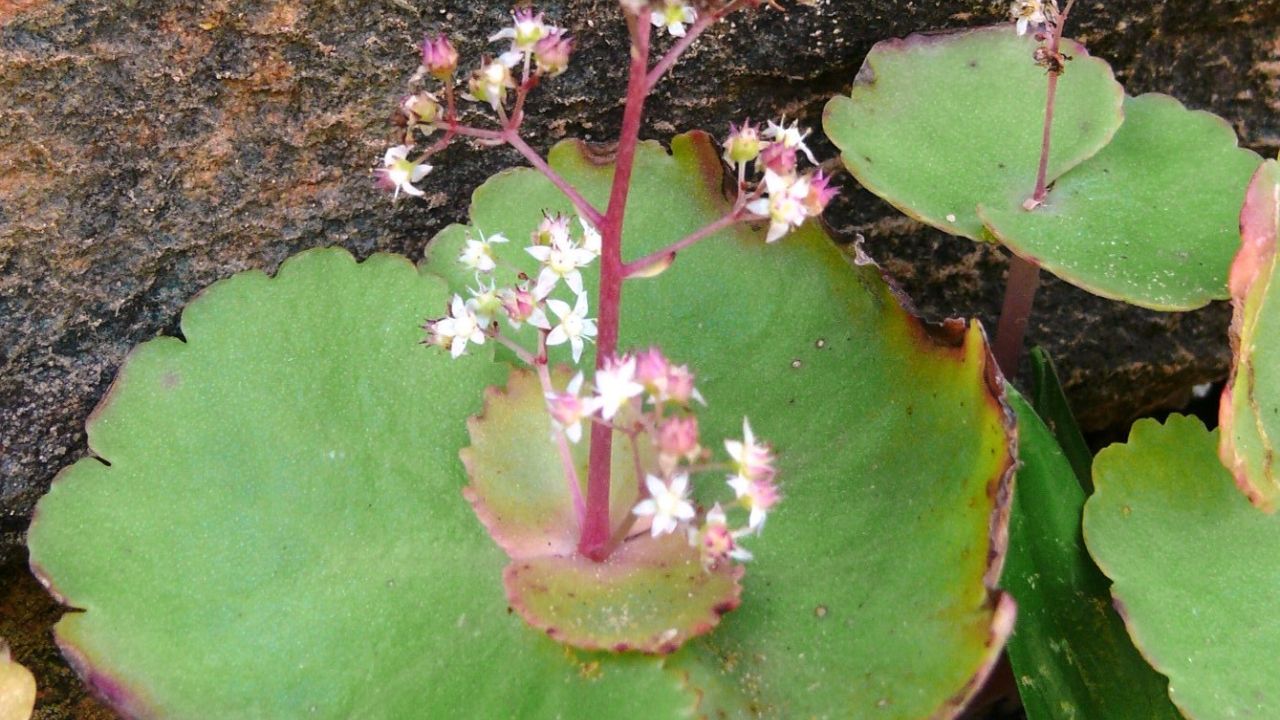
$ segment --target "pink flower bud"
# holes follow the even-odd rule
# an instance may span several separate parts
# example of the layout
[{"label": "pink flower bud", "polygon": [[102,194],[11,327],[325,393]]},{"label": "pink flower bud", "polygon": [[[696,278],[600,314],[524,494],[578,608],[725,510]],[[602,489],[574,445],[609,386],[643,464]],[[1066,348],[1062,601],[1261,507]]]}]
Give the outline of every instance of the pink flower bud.
[{"label": "pink flower bud", "polygon": [[657,443],[660,454],[672,458],[687,458],[692,459],[700,452],[698,423],[694,416],[687,417],[672,417],[663,422],[658,429]]},{"label": "pink flower bud", "polygon": [[456,72],[458,60],[458,54],[454,46],[447,36],[440,34],[434,38],[424,37],[421,49],[423,65],[431,75],[442,81],[448,81]]},{"label": "pink flower bud", "polygon": [[636,356],[636,371],[635,380],[645,387],[646,391],[657,399],[665,396],[667,389],[667,379],[669,367],[669,362],[660,350],[656,347],[638,352]]},{"label": "pink flower bud", "polygon": [[807,196],[803,202],[806,213],[810,216],[820,215],[838,192],[837,188],[830,187],[830,178],[820,170],[811,177]]},{"label": "pink flower bud", "polygon": [[764,147],[759,156],[760,163],[766,170],[771,171],[776,175],[784,177],[792,175],[795,171],[797,166],[797,157],[795,149],[787,146],[781,142],[773,142]]},{"label": "pink flower bud", "polygon": [[751,553],[738,546],[735,534],[727,527],[727,517],[718,502],[707,514],[704,525],[700,531],[690,533],[690,542],[698,547],[704,569],[708,571],[713,570],[723,562],[732,559],[742,561],[752,560]]},{"label": "pink flower bud", "polygon": [[703,401],[694,384],[694,375],[686,365],[676,366],[672,365],[668,370],[666,382],[666,398],[682,405],[687,405],[693,400]]},{"label": "pink flower bud", "polygon": [[513,326],[518,327],[531,318],[537,309],[537,301],[532,292],[522,288],[509,288],[503,290],[500,295],[500,300],[502,308],[506,313]]},{"label": "pink flower bud", "polygon": [[573,47],[573,40],[565,34],[565,30],[557,28],[540,39],[534,46],[534,58],[538,70],[553,78],[564,72],[568,66]]}]

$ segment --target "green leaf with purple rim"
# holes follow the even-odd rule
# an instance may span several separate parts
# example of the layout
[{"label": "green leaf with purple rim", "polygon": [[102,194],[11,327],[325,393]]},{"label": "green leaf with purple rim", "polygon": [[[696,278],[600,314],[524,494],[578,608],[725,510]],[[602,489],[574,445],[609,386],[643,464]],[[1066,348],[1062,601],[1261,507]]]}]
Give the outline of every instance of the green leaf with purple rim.
[{"label": "green leaf with purple rim", "polygon": [[[763,228],[735,227],[682,252],[660,277],[626,283],[623,294],[622,349],[659,345],[673,361],[690,364],[709,405],[699,413],[704,446],[716,447],[723,438],[740,437],[743,415],[778,450],[783,499],[760,537],[743,542],[757,557],[745,566],[742,603],[712,631],[668,657],[668,667],[702,698],[698,713],[779,717],[818,716],[908,718],[953,716],[996,659],[1012,620],[1012,604],[990,589],[1001,565],[1011,447],[998,385],[988,384],[990,362],[980,329],[956,322],[935,334],[903,310],[873,264],[849,262],[817,225],[808,225],[779,243],[766,245]],[[640,146],[625,230],[626,257],[641,257],[717,219],[731,207],[721,193],[720,155],[706,134],[675,137],[671,156],[653,142]],[[480,230],[523,241],[546,210],[568,212],[570,206],[537,173],[517,169],[498,175],[475,192],[470,219]],[[579,144],[565,142],[551,150],[550,163],[597,204],[607,198],[612,166]],[[475,280],[456,263],[468,229],[457,225],[444,231],[429,247],[427,265],[460,289]],[[517,247],[502,255],[512,266],[499,271],[498,284],[511,282],[519,271],[535,276],[537,264]],[[697,495],[704,507],[728,493],[721,480],[700,484]],[[593,267],[584,273],[589,292],[597,286]]]},{"label": "green leaf with purple rim", "polygon": [[1227,272],[1239,242],[1237,222],[1244,192],[1260,160],[1254,152],[1238,147],[1235,133],[1226,121],[1207,112],[1187,110],[1179,101],[1165,95],[1149,94],[1125,100],[1125,121],[1110,144],[1096,155],[1058,179],[1041,206],[1027,211],[1016,198],[990,199],[979,206],[979,214],[991,234],[1017,254],[1041,265],[1044,269],[1092,293],[1157,310],[1190,310],[1227,296]]},{"label": "green leaf with purple rim", "polygon": [[[827,104],[823,129],[842,153],[842,160],[862,185],[912,217],[945,231],[980,241],[988,240],[976,210],[979,204],[1021,203],[1033,194],[1040,155],[1047,86],[1045,71],[1032,59],[1038,45],[1030,35],[1018,36],[1010,24],[941,34],[919,34],[875,44],[853,83],[850,96],[837,96]],[[1083,46],[1065,39],[1062,51],[1073,57],[1059,83],[1047,179],[1051,182],[1102,149],[1121,124],[1123,92],[1106,62],[1089,56]]]},{"label": "green leaf with purple rim", "polygon": [[1280,676],[1276,671],[1277,650],[1280,646],[1280,624],[1271,621],[1280,596],[1280,517],[1258,512],[1235,488],[1232,477],[1217,459],[1217,431],[1208,431],[1198,418],[1173,415],[1163,424],[1146,418],[1134,424],[1128,441],[1101,450],[1094,463],[1095,493],[1085,505],[1083,531],[1087,547],[1102,571],[1113,581],[1112,594],[1134,642],[1153,667],[1168,677],[1170,698],[1188,718],[1280,718]]},{"label": "green leaf with purple rim", "polygon": [[343,250],[306,252],[285,262],[274,280],[253,271],[216,284],[187,306],[181,323],[186,342],[162,337],[135,350],[88,426],[89,445],[99,458],[84,459],[63,472],[40,504],[29,538],[33,568],[62,600],[80,609],[59,621],[55,637],[72,663],[95,690],[129,718],[410,718],[429,710],[440,717],[600,718],[648,713],[675,718],[693,706],[697,698],[654,659],[576,653],[535,632],[509,612],[500,577],[507,559],[493,544],[460,494],[465,478],[456,452],[466,441],[464,418],[480,409],[483,387],[502,380],[507,371],[482,355],[455,362],[419,345],[421,318],[444,307],[444,285],[401,258],[379,255],[359,265]]},{"label": "green leaf with purple rim", "polygon": [[1272,159],[1259,168],[1249,186],[1240,218],[1242,243],[1231,268],[1229,284],[1234,310],[1231,339],[1235,356],[1230,380],[1223,394],[1220,410],[1221,440],[1220,455],[1224,463],[1232,472],[1238,485],[1253,503],[1269,511],[1274,511],[1276,499],[1280,494],[1280,474],[1275,465],[1275,442],[1280,436],[1280,333],[1280,284],[1275,282],[1277,240],[1280,235],[1280,164]]}]

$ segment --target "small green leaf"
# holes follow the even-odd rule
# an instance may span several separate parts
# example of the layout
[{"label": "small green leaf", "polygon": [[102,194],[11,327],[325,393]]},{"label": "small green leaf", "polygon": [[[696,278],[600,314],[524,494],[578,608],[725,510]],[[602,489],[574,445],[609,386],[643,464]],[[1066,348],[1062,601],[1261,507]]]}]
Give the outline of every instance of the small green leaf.
[{"label": "small green leaf", "polygon": [[1235,355],[1233,370],[1220,407],[1221,438],[1220,457],[1233,473],[1237,483],[1253,503],[1269,511],[1274,511],[1276,499],[1280,494],[1280,475],[1275,466],[1275,440],[1280,437],[1280,325],[1280,290],[1275,282],[1277,238],[1280,234],[1280,165],[1272,159],[1260,167],[1249,186],[1240,220],[1242,244],[1231,268],[1229,284],[1234,311],[1230,337]]},{"label": "small green leaf", "polygon": [[646,533],[622,543],[604,563],[597,563],[578,555],[560,556],[551,555],[514,560],[503,575],[512,604],[530,624],[562,642],[584,649],[664,653],[674,651],[689,639],[709,632],[720,622],[720,616],[738,606],[743,568],[726,562],[710,572],[702,567],[698,552],[680,532],[654,538]]},{"label": "small green leaf", "polygon": [[1091,159],[1059,178],[1041,206],[1028,211],[1015,199],[985,199],[978,212],[992,234],[1020,256],[1039,263],[1044,269],[1092,293],[1157,310],[1190,310],[1227,296],[1226,280],[1231,259],[1239,243],[1237,228],[1241,199],[1260,158],[1254,152],[1238,147],[1235,133],[1224,120],[1207,112],[1187,110],[1179,101],[1165,95],[1149,94],[1125,100],[1125,121],[1110,144]]},{"label": "small green leaf", "polygon": [[1083,531],[1088,548],[1104,573],[1113,581],[1112,593],[1137,647],[1156,669],[1169,677],[1171,699],[1186,716],[1199,719],[1280,717],[1280,675],[1275,671],[1280,625],[1270,621],[1280,598],[1280,517],[1257,512],[1234,487],[1232,479],[1216,457],[1217,431],[1209,432],[1197,418],[1174,415],[1162,425],[1152,419],[1135,422],[1128,443],[1114,445],[1100,452],[1094,463],[1096,493],[1086,502]]},{"label": "small green leaf", "polygon": [[1028,720],[1054,720],[1061,718],[1142,718],[1148,720],[1182,717],[1168,700],[1166,679],[1153,671],[1132,645],[1121,620],[1110,606],[1107,581],[1088,556],[1081,535],[1081,514],[1086,499],[1065,456],[1050,431],[1023,398],[1008,386],[1006,392],[1019,420],[1019,466],[1010,522],[1010,548],[1002,583],[1018,602],[1019,617],[1007,650]]},{"label": "small green leaf", "polygon": [[[503,573],[509,603],[527,622],[557,640],[582,649],[665,653],[674,651],[692,637],[711,631],[724,613],[739,605],[741,568],[727,563],[711,572],[703,569],[699,553],[681,532],[658,539],[649,537],[646,526],[638,525],[603,564],[577,555],[577,540],[580,529],[557,447],[548,441],[549,419],[541,383],[532,371],[513,370],[505,388],[488,390],[483,413],[467,422],[472,444],[461,452],[471,481],[464,492],[492,537],[513,560]],[[631,442],[619,435],[613,449],[611,528],[628,518],[640,495]],[[580,492],[585,494],[587,441],[571,446]],[[652,452],[649,438],[641,435],[636,450],[647,463]],[[572,374],[565,367],[551,377],[556,388],[564,388]]]},{"label": "small green leaf", "polygon": [[[1018,36],[1010,24],[944,34],[912,35],[903,40],[884,40],[871,49],[848,97],[838,96],[827,105],[823,129],[842,153],[842,160],[861,184],[907,214],[944,231],[982,241],[987,239],[976,209],[979,204],[1022,204],[1034,191],[1041,150],[1047,84],[1045,70],[1034,62],[1037,43],[1030,35]],[[1047,179],[1053,180],[1098,152],[1120,127],[1123,92],[1106,62],[1089,56],[1083,45],[1064,39],[1062,51],[1073,57],[1059,83]]]},{"label": "small green leaf", "polygon": [[[462,449],[461,456],[471,482],[463,491],[492,537],[509,556],[515,558],[572,554],[576,549],[580,530],[559,454],[549,441],[551,426],[541,385],[531,370],[513,370],[505,387],[487,389],[483,413],[467,421],[471,445]],[[622,439],[614,445],[610,517],[626,517],[639,498],[631,447]],[[585,494],[587,446],[585,442],[571,446],[581,493]],[[552,373],[555,387],[563,390],[572,374],[563,366]],[[652,453],[647,446],[642,446],[643,458]]]}]

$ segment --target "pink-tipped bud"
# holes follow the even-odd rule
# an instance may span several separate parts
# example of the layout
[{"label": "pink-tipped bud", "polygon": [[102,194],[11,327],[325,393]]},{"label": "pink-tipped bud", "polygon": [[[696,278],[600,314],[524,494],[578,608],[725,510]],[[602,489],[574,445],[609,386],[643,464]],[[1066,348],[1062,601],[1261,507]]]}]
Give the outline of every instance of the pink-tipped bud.
[{"label": "pink-tipped bud", "polygon": [[760,164],[767,170],[772,172],[776,175],[784,177],[792,175],[795,171],[797,166],[797,157],[795,148],[789,147],[781,142],[773,142],[764,147],[759,156]]},{"label": "pink-tipped bud", "polygon": [[807,196],[803,201],[806,213],[810,216],[816,216],[822,213],[833,198],[838,194],[838,190],[830,185],[830,178],[820,170],[811,177]]},{"label": "pink-tipped bud", "polygon": [[758,129],[751,124],[748,119],[740,128],[731,123],[731,131],[724,143],[725,152],[724,157],[727,162],[734,165],[743,164],[757,160],[766,143],[761,139]]},{"label": "pink-tipped bud", "polygon": [[421,48],[423,67],[433,76],[442,81],[448,81],[456,72],[458,61],[458,52],[450,40],[446,35],[441,34],[433,38],[425,36]]},{"label": "pink-tipped bud", "polygon": [[698,423],[694,416],[686,417],[672,417],[664,421],[658,428],[657,444],[660,454],[675,459],[681,458],[692,459],[700,452]]},{"label": "pink-tipped bud", "polygon": [[540,39],[534,46],[534,59],[538,70],[550,77],[554,77],[564,72],[568,66],[573,47],[573,40],[565,34],[563,29],[556,28]]},{"label": "pink-tipped bud", "polygon": [[642,385],[649,394],[655,398],[663,398],[667,391],[667,382],[669,367],[669,361],[658,348],[654,347],[636,353],[636,371],[635,380]]},{"label": "pink-tipped bud", "polygon": [[548,401],[549,411],[553,419],[562,426],[570,426],[580,422],[589,412],[586,403],[577,394],[567,393],[556,393]]},{"label": "pink-tipped bud", "polygon": [[408,120],[409,125],[434,123],[441,115],[441,107],[434,95],[429,92],[420,92],[402,98],[400,106],[401,111]]},{"label": "pink-tipped bud", "polygon": [[666,382],[666,398],[682,405],[689,405],[691,400],[703,401],[694,384],[694,375],[686,365],[679,366],[671,365],[668,371]]},{"label": "pink-tipped bud", "polygon": [[513,327],[519,328],[522,324],[530,320],[538,308],[538,303],[533,293],[526,289],[517,287],[504,289],[499,296],[501,305]]},{"label": "pink-tipped bud", "polygon": [[752,560],[751,553],[738,546],[734,533],[727,527],[727,516],[718,503],[707,513],[704,525],[700,531],[690,531],[690,542],[698,548],[704,569],[708,571],[731,559],[742,561]]}]

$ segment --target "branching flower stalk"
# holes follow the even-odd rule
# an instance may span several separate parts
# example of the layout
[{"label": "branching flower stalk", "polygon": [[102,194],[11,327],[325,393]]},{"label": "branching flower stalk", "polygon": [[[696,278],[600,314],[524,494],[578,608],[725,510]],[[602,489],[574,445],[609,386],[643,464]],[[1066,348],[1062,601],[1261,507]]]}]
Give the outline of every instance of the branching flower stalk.
[{"label": "branching flower stalk", "polygon": [[[509,145],[567,197],[578,220],[548,212],[533,233],[526,253],[541,264],[535,278],[521,273],[515,286],[498,288],[493,277],[499,267],[513,268],[499,257],[499,247],[510,243],[502,234],[469,234],[458,260],[476,275],[476,286],[452,297],[443,317],[426,322],[427,342],[457,356],[492,339],[535,370],[545,396],[555,444],[579,528],[579,554],[600,562],[629,537],[646,532],[655,536],[683,529],[708,568],[751,557],[737,541],[762,529],[767,512],[778,502],[773,453],[744,420],[743,439],[725,441],[729,462],[716,462],[700,442],[695,406],[704,404],[689,368],[669,361],[657,347],[633,354],[618,351],[621,297],[625,280],[658,276],[687,248],[740,223],[768,221],[767,242],[776,241],[823,211],[836,192],[822,170],[800,172],[798,157],[817,165],[798,123],[771,122],[762,130],[748,122],[731,126],[723,157],[739,178],[736,199],[726,215],[655,252],[626,263],[622,255],[622,233],[647,96],[703,31],[736,10],[759,7],[763,0],[726,0],[697,10],[682,0],[621,0],[631,40],[627,90],[608,203],[600,210],[521,137],[526,103],[535,87],[567,70],[574,40],[530,8],[513,11],[512,24],[491,36],[490,41],[510,41],[510,48],[496,57],[484,57],[469,78],[463,98],[492,108],[497,127],[463,125],[458,118],[455,84],[458,54],[445,35],[424,40],[421,66],[411,83],[431,77],[443,83],[444,106],[431,91],[406,95],[399,108],[404,134],[375,173],[378,184],[396,194],[423,195],[415,185],[432,169],[428,160],[462,136],[486,145]],[[630,445],[639,501],[625,518],[609,517],[614,433],[622,434]],[[730,506],[746,514],[744,527],[731,528],[725,507],[718,503],[701,514],[689,497],[693,475],[722,471],[733,496]],[[594,377],[589,384],[580,370],[564,388],[555,388],[547,348],[568,344],[575,365],[589,342],[597,344]],[[581,270],[599,259],[598,318],[591,318]],[[590,426],[585,495],[571,448],[584,437],[584,426]],[[500,328],[499,319],[516,331],[529,324],[536,332],[536,349],[530,350]],[[657,62],[650,64],[655,29],[678,38]],[[414,159],[409,158],[416,138],[442,134]]]},{"label": "branching flower stalk", "polygon": [[[1066,22],[1075,0],[1068,0],[1064,8],[1058,9],[1057,0],[1017,0],[1011,8],[1018,34],[1023,34],[1033,27],[1040,42],[1035,54],[1036,62],[1046,69],[1047,87],[1041,146],[1033,195],[1024,204],[1025,210],[1032,211],[1042,204],[1047,193],[1047,176],[1058,81],[1069,58],[1061,53],[1061,43]],[[1008,377],[1016,375],[1024,343],[1025,332],[1040,280],[1038,264],[1012,253],[1004,300],[997,330],[994,351],[997,362]]]}]

